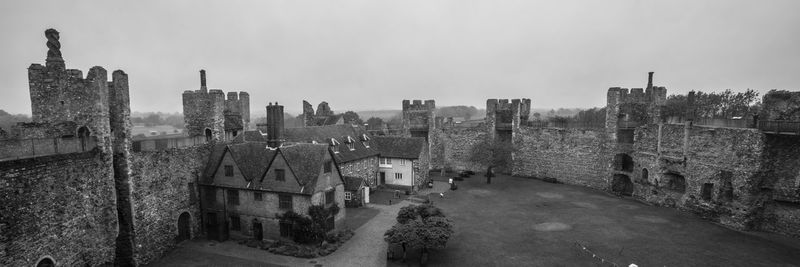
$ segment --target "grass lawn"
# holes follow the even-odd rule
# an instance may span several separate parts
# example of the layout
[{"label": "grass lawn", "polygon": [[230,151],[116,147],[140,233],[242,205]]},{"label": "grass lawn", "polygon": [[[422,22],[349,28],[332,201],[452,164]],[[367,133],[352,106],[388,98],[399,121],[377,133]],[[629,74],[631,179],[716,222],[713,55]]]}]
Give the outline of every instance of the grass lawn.
[{"label": "grass lawn", "polygon": [[[646,205],[634,200],[617,198],[606,193],[578,186],[548,183],[537,180],[499,175],[488,185],[477,175],[459,183],[459,189],[447,193],[444,199],[436,197],[436,202],[455,223],[455,233],[444,250],[431,250],[429,265],[434,266],[613,266],[606,260],[623,267],[633,263],[641,266],[800,266],[800,241],[763,233],[744,233],[728,229],[687,213],[672,209]],[[389,261],[388,266],[417,265],[417,253],[411,253],[407,263]]]}]

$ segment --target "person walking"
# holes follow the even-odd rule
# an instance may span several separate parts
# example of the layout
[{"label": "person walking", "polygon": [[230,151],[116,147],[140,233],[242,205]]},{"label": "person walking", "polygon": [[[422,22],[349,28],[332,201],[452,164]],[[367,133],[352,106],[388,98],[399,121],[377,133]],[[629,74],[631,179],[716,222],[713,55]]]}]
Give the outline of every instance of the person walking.
[{"label": "person walking", "polygon": [[491,184],[491,180],[493,176],[494,178],[493,167],[494,166],[489,166],[487,169],[486,174],[485,174],[487,181],[486,179],[487,184]]}]

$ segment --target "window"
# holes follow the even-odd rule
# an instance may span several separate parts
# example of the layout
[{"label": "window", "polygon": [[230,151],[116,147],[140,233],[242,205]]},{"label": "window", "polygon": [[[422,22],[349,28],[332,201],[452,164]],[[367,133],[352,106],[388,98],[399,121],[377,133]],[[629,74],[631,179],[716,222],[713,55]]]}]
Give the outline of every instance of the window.
[{"label": "window", "polygon": [[407,161],[405,159],[401,159],[400,161],[400,165],[403,166],[405,165],[405,161]]},{"label": "window", "polygon": [[283,169],[276,169],[275,172],[275,179],[278,181],[285,181],[285,170]]},{"label": "window", "polygon": [[352,193],[350,192],[345,192],[344,195],[344,199],[347,200],[351,200],[352,198]]},{"label": "window", "polygon": [[191,203],[195,203],[197,200],[195,185],[193,182],[191,182],[189,183],[188,184],[189,198],[189,202]]},{"label": "window", "polygon": [[241,229],[241,226],[240,219],[238,215],[232,215],[231,217],[230,215],[231,226],[231,230],[238,231],[242,230]]},{"label": "window", "polygon": [[379,164],[382,165],[391,165],[392,163],[390,158],[380,158],[379,160]]},{"label": "window", "polygon": [[354,143],[348,143],[347,146],[350,151],[351,151],[355,150]]},{"label": "window", "polygon": [[329,160],[326,160],[324,163],[324,173],[329,173],[332,171],[331,164],[332,166],[332,162]]},{"label": "window", "polygon": [[713,186],[715,185],[712,183],[704,183],[701,188],[701,197],[703,200],[710,201],[712,198]]},{"label": "window", "polygon": [[325,202],[326,204],[330,204],[334,203],[335,197],[335,189],[333,190],[327,191],[325,194]]},{"label": "window", "polygon": [[263,201],[263,194],[260,192],[254,192],[254,200],[257,201]]},{"label": "window", "polygon": [[288,222],[280,222],[279,224],[280,232],[280,236],[283,237],[289,238],[292,237],[292,224]]},{"label": "window", "polygon": [[227,177],[233,176],[233,166],[231,165],[224,165],[224,172],[225,176],[229,176]]},{"label": "window", "polygon": [[363,144],[365,148],[369,148],[369,142],[370,138],[366,135],[368,134],[362,134],[361,138],[362,144]]},{"label": "window", "polygon": [[334,153],[339,153],[339,149],[338,147],[340,143],[339,141],[333,138],[330,139],[330,144],[332,147]]},{"label": "window", "polygon": [[279,208],[282,209],[286,209],[290,210],[293,208],[292,197],[291,195],[279,195]]},{"label": "window", "polygon": [[238,191],[233,189],[229,189],[227,193],[228,197],[228,204],[233,205],[239,205],[239,198]]},{"label": "window", "polygon": [[395,179],[402,179],[402,173],[395,173]]}]

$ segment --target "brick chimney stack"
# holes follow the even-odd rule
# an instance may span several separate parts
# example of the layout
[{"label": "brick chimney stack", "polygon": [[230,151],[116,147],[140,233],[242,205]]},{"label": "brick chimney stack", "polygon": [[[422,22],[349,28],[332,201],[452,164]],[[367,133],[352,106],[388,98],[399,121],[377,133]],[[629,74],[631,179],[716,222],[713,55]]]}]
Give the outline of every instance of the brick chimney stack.
[{"label": "brick chimney stack", "polygon": [[267,110],[267,124],[268,146],[272,148],[276,148],[281,146],[283,139],[282,135],[284,130],[284,120],[283,115],[284,111],[284,107],[275,102],[274,106],[271,102],[266,108]]},{"label": "brick chimney stack", "polygon": [[206,74],[205,70],[201,69],[200,71],[201,85],[201,91],[206,92],[207,92],[206,75]]}]

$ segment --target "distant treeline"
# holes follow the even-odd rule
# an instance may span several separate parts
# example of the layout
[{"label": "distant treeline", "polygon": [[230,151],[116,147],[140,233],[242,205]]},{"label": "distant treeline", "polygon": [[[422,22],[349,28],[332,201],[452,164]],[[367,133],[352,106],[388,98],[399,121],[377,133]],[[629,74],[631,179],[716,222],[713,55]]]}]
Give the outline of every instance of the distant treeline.
[{"label": "distant treeline", "polygon": [[184,118],[182,113],[178,112],[173,113],[151,112],[134,112],[131,116],[131,123],[139,123],[143,124],[148,127],[152,126],[165,125],[169,125],[179,129],[184,129]]},{"label": "distant treeline", "polygon": [[17,124],[17,122],[30,122],[32,118],[28,115],[24,114],[11,114],[1,109],[0,110],[0,126],[3,130],[8,131],[12,126]]}]

